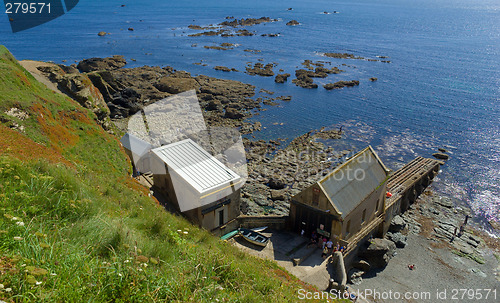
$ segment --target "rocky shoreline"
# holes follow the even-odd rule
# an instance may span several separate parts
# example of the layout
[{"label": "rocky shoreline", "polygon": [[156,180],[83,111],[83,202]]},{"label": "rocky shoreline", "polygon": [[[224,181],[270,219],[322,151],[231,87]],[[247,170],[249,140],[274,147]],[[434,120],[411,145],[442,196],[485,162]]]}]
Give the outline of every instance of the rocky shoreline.
[{"label": "rocky shoreline", "polygon": [[[471,215],[470,210],[456,206],[450,198],[437,194],[429,187],[406,212],[394,218],[390,226],[390,230],[384,239],[374,239],[368,243],[359,255],[359,259],[348,273],[349,288],[358,290],[362,293],[368,289],[376,289],[381,292],[390,290],[398,293],[444,290],[461,289],[497,289],[500,281],[500,239],[489,236],[471,223],[463,224],[466,217]],[[372,296],[367,300],[374,300]],[[464,226],[462,232],[460,226]]]},{"label": "rocky shoreline", "polygon": [[[122,56],[114,56],[109,58],[94,58],[83,60],[76,65],[68,66],[45,63],[37,68],[46,78],[60,87],[62,92],[74,98],[79,94],[90,92],[79,99],[86,108],[101,108],[102,114],[96,115],[101,124],[114,122],[122,131],[126,131],[127,118],[146,106],[169,96],[193,89],[197,94],[207,126],[212,127],[227,127],[238,128],[242,134],[249,134],[262,128],[259,122],[249,123],[244,118],[252,117],[254,110],[258,110],[264,105],[276,105],[278,101],[287,102],[292,100],[292,96],[282,96],[270,97],[273,92],[262,89],[258,92],[269,96],[256,97],[256,87],[237,81],[219,79],[202,75],[194,77],[188,72],[175,70],[171,67],[156,67],[146,66],[134,68],[124,68],[126,62]],[[339,160],[351,151],[347,150],[338,152],[324,146],[320,141],[340,139],[342,133],[338,130],[328,130],[324,129],[311,131],[290,141],[285,148],[285,140],[255,141],[244,139],[248,162],[248,180],[242,191],[241,212],[248,215],[264,214],[287,215],[290,197],[328,173]],[[275,65],[258,63],[247,69],[256,74],[271,69]],[[324,67],[322,63],[305,61],[306,68],[314,67],[313,73]],[[234,70],[222,66],[215,69],[228,72]],[[280,75],[286,79],[289,75]]]}]

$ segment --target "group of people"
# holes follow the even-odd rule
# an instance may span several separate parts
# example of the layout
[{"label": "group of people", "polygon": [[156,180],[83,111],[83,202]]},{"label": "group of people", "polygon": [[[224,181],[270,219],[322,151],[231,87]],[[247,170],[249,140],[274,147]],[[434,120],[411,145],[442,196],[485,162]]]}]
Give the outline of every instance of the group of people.
[{"label": "group of people", "polygon": [[322,257],[325,258],[329,255],[337,251],[339,251],[343,253],[345,251],[345,247],[340,245],[338,242],[336,246],[332,241],[332,240],[324,236],[318,235],[314,230],[311,235],[311,241],[309,242],[308,247],[312,246],[310,245],[315,245],[322,248]]}]

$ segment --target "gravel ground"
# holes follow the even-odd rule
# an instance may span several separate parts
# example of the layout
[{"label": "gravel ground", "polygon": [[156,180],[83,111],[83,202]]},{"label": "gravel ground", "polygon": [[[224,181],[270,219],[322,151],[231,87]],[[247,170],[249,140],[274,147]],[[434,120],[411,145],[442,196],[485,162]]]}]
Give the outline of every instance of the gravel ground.
[{"label": "gravel ground", "polygon": [[[361,284],[349,286],[365,294],[376,291],[380,293],[378,297],[366,296],[370,301],[379,302],[500,302],[500,267],[499,262],[489,250],[482,251],[486,264],[479,264],[472,260],[455,255],[441,242],[430,240],[421,235],[408,235],[408,245],[403,249],[398,249],[395,255],[384,270],[377,273],[369,273],[363,277]],[[415,270],[408,270],[408,264],[415,264]],[[488,290],[491,289],[488,299],[484,298]],[[461,289],[468,289],[464,297]],[[401,295],[401,299],[396,299],[396,292]],[[403,298],[409,292],[409,299]],[[446,290],[446,298],[442,292]],[[388,296],[392,291],[392,299]],[[436,294],[440,291],[440,297]],[[496,299],[494,291],[496,289]],[[470,300],[469,295],[473,295]],[[479,299],[482,294],[483,298]]]}]

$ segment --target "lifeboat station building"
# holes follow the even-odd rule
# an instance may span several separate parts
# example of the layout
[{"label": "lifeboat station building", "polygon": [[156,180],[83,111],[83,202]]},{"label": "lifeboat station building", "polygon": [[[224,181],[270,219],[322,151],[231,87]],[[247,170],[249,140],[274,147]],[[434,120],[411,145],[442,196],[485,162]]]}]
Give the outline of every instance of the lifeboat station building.
[{"label": "lifeboat station building", "polygon": [[290,206],[290,224],[292,229],[298,232],[304,231],[308,236],[314,231],[344,245],[354,247],[363,238],[373,231],[378,229],[382,224],[385,211],[386,183],[388,179],[389,171],[370,145],[347,161],[337,167],[321,180],[315,183],[293,197]]}]

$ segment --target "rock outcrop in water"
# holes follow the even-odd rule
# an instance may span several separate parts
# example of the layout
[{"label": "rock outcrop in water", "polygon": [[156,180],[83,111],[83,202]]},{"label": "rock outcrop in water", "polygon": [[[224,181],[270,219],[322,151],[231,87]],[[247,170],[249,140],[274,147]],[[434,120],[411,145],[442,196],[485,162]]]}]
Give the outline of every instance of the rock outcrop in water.
[{"label": "rock outcrop in water", "polygon": [[223,66],[215,66],[214,69],[217,70],[227,72],[232,72],[230,71],[237,72],[238,72],[238,70],[234,68],[230,68]]},{"label": "rock outcrop in water", "polygon": [[359,85],[359,81],[357,80],[353,80],[349,81],[337,81],[339,82],[325,84],[323,87],[328,90],[336,89],[340,89],[347,86],[348,87],[356,86]]},{"label": "rock outcrop in water", "polygon": [[274,76],[274,74],[273,70],[274,64],[270,63],[265,65],[261,63],[255,63],[254,66],[248,65],[246,68],[246,73],[250,75],[257,75],[267,77]]},{"label": "rock outcrop in water", "polygon": [[226,21],[219,23],[219,25],[224,26],[236,27],[241,26],[252,26],[258,24],[279,21],[276,19],[272,19],[269,17],[262,17],[257,19],[255,18],[249,18],[243,19],[245,18],[239,19],[235,19],[231,21]]},{"label": "rock outcrop in water", "polygon": [[282,74],[277,74],[275,78],[275,82],[278,83],[285,83],[283,82],[287,81],[288,77],[290,77],[290,74],[289,73],[286,73]]},{"label": "rock outcrop in water", "polygon": [[365,58],[358,56],[353,55],[355,54],[346,53],[324,53],[324,56],[339,59],[363,59]]}]

